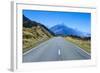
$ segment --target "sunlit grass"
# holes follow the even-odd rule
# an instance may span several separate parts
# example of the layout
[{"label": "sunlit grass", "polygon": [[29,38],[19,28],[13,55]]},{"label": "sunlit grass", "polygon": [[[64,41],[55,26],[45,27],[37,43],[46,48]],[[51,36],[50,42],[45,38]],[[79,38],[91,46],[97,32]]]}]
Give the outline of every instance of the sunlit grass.
[{"label": "sunlit grass", "polygon": [[[37,46],[41,43],[51,38],[53,36],[48,36],[47,33],[46,33],[43,31],[39,29],[36,31],[35,31],[31,28],[23,28],[23,53]],[[35,26],[35,28],[36,28],[36,27]]]},{"label": "sunlit grass", "polygon": [[91,41],[89,40],[85,40],[72,37],[64,37],[64,39],[69,41],[77,45],[81,48],[88,52],[89,53],[91,53]]}]

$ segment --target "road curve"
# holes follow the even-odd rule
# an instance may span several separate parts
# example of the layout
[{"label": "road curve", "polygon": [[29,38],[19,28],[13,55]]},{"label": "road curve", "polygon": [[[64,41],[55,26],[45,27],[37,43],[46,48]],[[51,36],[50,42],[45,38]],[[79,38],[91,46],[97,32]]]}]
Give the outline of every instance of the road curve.
[{"label": "road curve", "polygon": [[61,37],[56,37],[52,38],[49,40],[45,42],[44,42],[38,46],[34,48],[33,48],[29,51],[23,54],[23,62],[34,62],[49,61],[55,61],[70,60],[79,60],[90,59],[91,58],[90,54],[89,54],[74,44],[69,42],[65,40]]}]

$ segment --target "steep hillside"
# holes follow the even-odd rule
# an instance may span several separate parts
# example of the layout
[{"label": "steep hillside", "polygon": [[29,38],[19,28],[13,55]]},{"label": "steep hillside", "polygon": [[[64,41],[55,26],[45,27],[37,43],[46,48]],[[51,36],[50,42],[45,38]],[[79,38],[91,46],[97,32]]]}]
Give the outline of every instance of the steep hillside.
[{"label": "steep hillside", "polygon": [[53,37],[53,33],[50,31],[49,30],[48,28],[47,28],[43,25],[34,21],[32,21],[23,15],[23,52],[25,52],[38,45],[44,41],[48,40],[49,38]]}]

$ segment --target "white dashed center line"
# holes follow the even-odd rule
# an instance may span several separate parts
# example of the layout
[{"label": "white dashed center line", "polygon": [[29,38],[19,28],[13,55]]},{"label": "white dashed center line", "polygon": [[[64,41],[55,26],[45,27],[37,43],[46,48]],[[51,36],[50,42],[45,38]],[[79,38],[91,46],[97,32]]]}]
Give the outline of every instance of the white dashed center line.
[{"label": "white dashed center line", "polygon": [[58,55],[62,54],[61,53],[60,49],[58,49]]}]

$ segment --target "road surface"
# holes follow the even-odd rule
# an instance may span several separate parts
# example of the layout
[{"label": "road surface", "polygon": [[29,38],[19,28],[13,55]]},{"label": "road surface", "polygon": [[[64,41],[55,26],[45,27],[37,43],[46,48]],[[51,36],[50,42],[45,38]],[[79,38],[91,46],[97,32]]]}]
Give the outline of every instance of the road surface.
[{"label": "road surface", "polygon": [[34,62],[49,61],[55,61],[70,60],[79,60],[90,59],[91,57],[89,54],[74,44],[71,43],[65,40],[61,37],[55,37],[53,38],[52,38],[49,40],[45,42],[44,42],[38,46],[34,48],[23,54],[23,62]]}]

